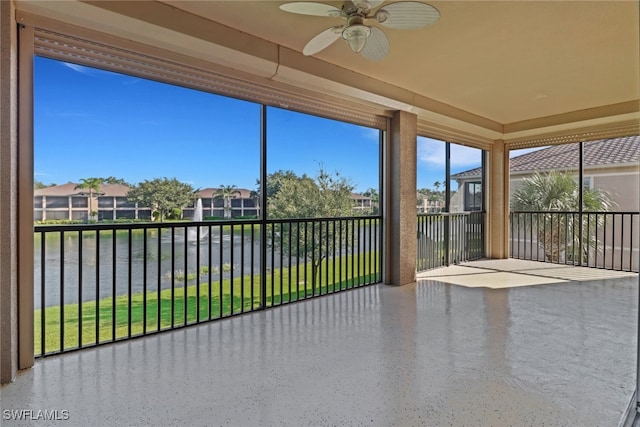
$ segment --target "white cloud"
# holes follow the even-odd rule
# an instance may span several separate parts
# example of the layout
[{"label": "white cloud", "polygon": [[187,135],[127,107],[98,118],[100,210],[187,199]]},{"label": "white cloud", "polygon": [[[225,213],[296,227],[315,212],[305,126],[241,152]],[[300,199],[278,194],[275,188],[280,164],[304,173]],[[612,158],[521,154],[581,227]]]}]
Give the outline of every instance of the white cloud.
[{"label": "white cloud", "polygon": [[419,137],[417,144],[417,152],[418,162],[421,162],[429,164],[436,165],[444,164],[445,149],[445,145],[443,142],[420,138]]},{"label": "white cloud", "polygon": [[377,143],[379,142],[379,138],[380,132],[378,129],[363,127],[363,136],[366,140],[371,141]]},{"label": "white cloud", "polygon": [[85,74],[88,75],[92,75],[92,73],[93,69],[81,65],[70,63],[64,62],[63,65],[79,73]]},{"label": "white cloud", "polygon": [[[418,161],[430,165],[444,167],[445,163],[445,142],[425,138],[418,138],[418,144],[417,153]],[[470,167],[477,167],[481,162],[481,150],[456,144],[451,144],[451,168]]]},{"label": "white cloud", "polygon": [[[62,64],[66,67],[78,73],[93,77],[104,76],[118,76],[118,74],[110,71],[94,68],[72,63],[63,62]],[[124,82],[125,84],[131,80],[140,80],[132,77],[128,77]]]}]

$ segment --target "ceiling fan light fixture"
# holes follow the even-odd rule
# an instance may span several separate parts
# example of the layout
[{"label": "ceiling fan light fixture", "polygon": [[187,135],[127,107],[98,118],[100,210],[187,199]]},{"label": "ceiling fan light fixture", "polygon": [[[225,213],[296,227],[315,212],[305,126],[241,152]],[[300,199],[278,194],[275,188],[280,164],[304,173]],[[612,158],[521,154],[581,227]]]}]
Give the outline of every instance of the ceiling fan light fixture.
[{"label": "ceiling fan light fixture", "polygon": [[342,31],[342,36],[347,42],[347,43],[354,53],[360,53],[364,48],[366,44],[367,39],[371,34],[371,29],[365,25],[359,24],[355,24],[347,27]]}]

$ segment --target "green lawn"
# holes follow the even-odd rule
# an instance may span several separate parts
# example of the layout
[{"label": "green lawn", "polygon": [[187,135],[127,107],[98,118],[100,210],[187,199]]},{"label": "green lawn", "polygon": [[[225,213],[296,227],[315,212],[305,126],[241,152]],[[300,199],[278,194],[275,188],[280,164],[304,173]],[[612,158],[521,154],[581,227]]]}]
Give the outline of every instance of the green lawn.
[{"label": "green lawn", "polygon": [[[211,283],[206,272],[186,287],[186,299],[184,283],[172,289],[135,293],[130,298],[126,295],[78,304],[67,304],[63,306],[64,343],[61,344],[61,306],[48,307],[44,310],[45,354],[71,348],[105,342],[192,323],[204,320],[220,318],[245,311],[250,311],[260,306],[260,275],[246,276],[220,280],[218,274],[212,274]],[[267,274],[265,304],[268,307],[317,295],[329,293],[376,281],[378,272],[367,263],[376,261],[378,254],[373,252],[354,257],[350,255],[334,260],[324,260],[320,269],[320,276],[316,285],[312,285],[313,270],[310,263],[275,270]],[[42,337],[41,322],[42,310],[35,310],[35,355],[42,354],[41,343]],[[96,329],[100,339],[96,338]]]}]

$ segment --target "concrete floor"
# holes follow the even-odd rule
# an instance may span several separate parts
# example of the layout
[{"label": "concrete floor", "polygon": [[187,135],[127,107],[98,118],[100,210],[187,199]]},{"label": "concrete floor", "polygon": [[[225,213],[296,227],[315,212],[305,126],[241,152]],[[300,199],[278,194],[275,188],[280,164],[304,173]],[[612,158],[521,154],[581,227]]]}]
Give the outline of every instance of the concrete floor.
[{"label": "concrete floor", "polygon": [[415,284],[398,288],[378,285],[140,339],[38,360],[34,368],[20,374],[14,383],[0,388],[1,425],[50,425],[44,421],[20,422],[6,420],[6,410],[67,410],[69,419],[58,424],[62,425],[308,426],[616,426],[634,389],[638,276],[515,261],[511,262],[479,262],[428,273]]}]

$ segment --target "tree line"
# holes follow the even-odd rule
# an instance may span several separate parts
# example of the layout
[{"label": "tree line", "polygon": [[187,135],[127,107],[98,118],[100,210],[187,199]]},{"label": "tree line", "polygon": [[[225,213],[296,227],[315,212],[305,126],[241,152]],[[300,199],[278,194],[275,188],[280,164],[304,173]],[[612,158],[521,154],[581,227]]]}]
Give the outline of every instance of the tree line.
[{"label": "tree line", "polygon": [[[352,197],[354,185],[338,172],[330,173],[320,166],[316,176],[312,177],[306,174],[298,175],[290,170],[279,170],[268,175],[266,189],[268,217],[275,219],[286,218],[338,217],[352,215],[354,207]],[[135,185],[129,184],[125,180],[113,177],[91,177],[80,179],[80,183],[74,188],[84,190],[90,201],[89,209],[92,218],[97,215],[91,204],[94,197],[100,194],[100,186],[106,184],[121,184],[128,185],[127,200],[152,209],[152,215],[156,220],[180,219],[183,209],[193,205],[199,197],[199,190],[187,183],[182,182],[175,178],[156,178],[143,181]],[[241,194],[236,185],[222,185],[211,194],[212,198],[222,200],[224,217],[230,218],[232,209],[231,200]],[[259,209],[261,202],[261,184],[258,179],[255,190],[250,195]],[[365,194],[377,203],[378,192],[374,189],[369,189]],[[46,185],[36,180],[34,189],[45,188],[56,184]]]}]

